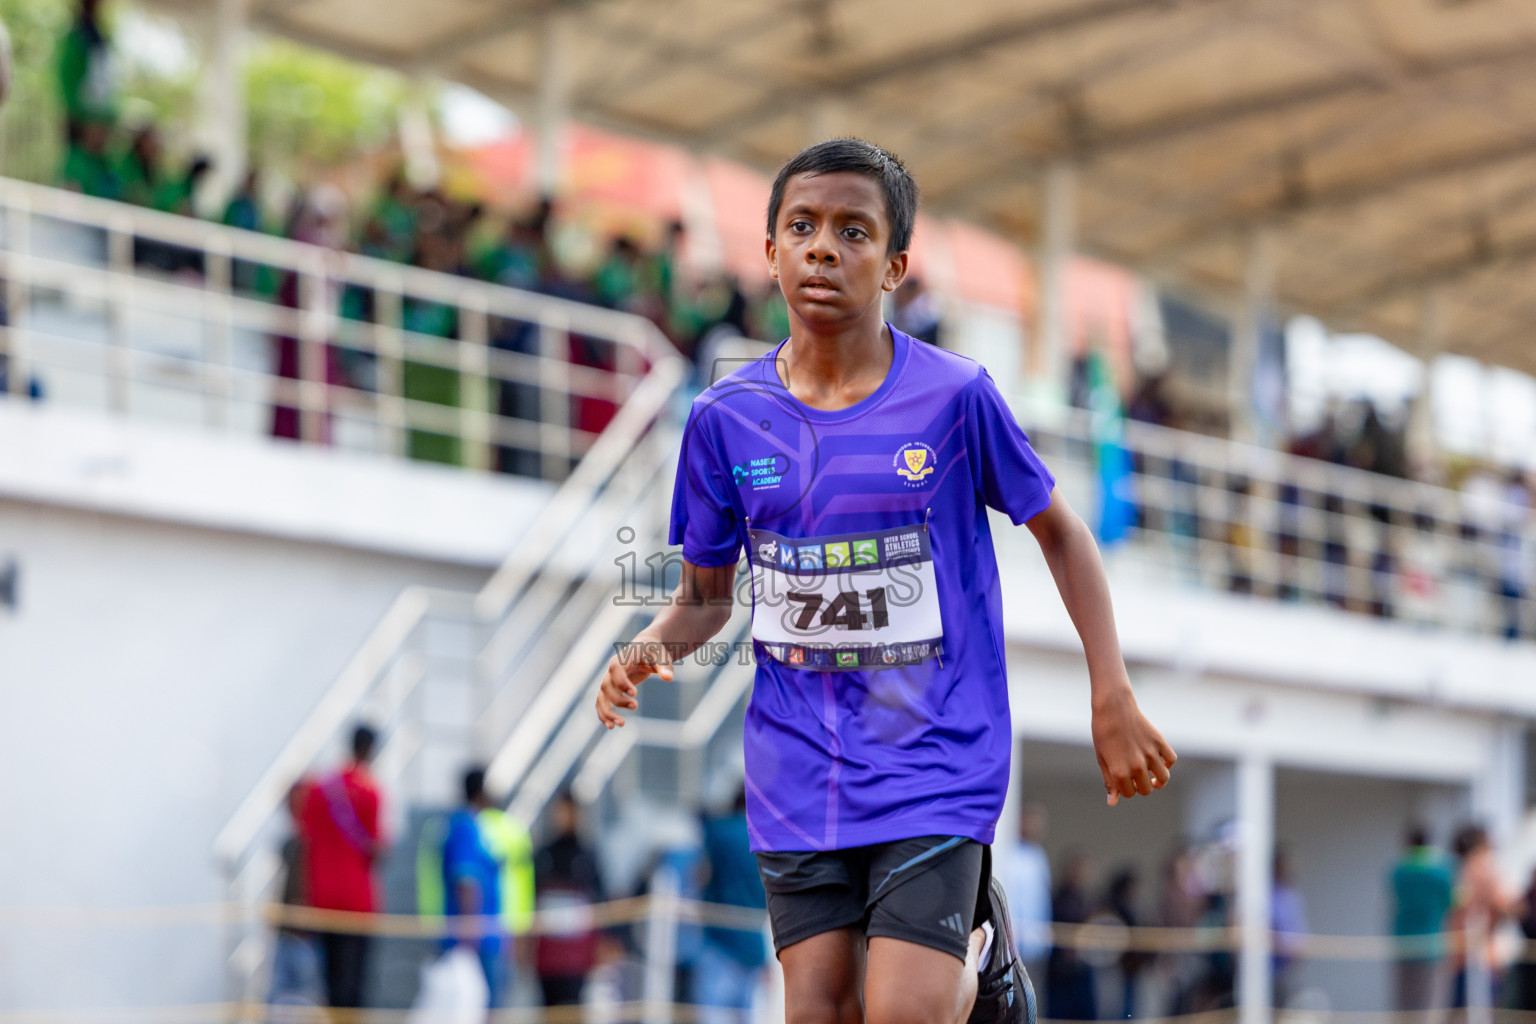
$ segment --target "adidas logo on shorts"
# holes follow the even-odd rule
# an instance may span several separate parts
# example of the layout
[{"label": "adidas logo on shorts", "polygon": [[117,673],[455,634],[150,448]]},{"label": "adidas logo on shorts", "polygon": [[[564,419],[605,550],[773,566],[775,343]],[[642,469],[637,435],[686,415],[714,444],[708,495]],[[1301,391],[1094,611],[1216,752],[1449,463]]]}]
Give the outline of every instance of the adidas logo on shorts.
[{"label": "adidas logo on shorts", "polygon": [[964,922],[961,914],[955,913],[946,917],[940,921],[940,926],[955,931],[960,934],[968,937],[968,932],[964,927]]}]

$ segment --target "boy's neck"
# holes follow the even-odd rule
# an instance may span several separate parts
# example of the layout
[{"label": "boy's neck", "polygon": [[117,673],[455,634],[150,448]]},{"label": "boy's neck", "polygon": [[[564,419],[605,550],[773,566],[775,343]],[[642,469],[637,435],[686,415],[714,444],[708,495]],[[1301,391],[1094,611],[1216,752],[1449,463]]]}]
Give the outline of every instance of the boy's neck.
[{"label": "boy's neck", "polygon": [[876,317],[863,319],[853,325],[830,331],[820,331],[792,317],[790,340],[781,351],[778,363],[779,376],[794,397],[806,405],[824,411],[840,411],[866,398],[881,386],[889,372],[894,358],[894,338],[876,307]]}]

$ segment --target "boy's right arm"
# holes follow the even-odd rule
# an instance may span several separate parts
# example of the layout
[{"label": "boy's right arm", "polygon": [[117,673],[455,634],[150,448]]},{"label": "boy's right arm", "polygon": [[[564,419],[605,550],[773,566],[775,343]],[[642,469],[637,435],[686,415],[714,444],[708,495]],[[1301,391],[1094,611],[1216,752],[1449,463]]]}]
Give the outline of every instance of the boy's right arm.
[{"label": "boy's right arm", "polygon": [[680,581],[667,604],[648,627],[640,631],[622,652],[615,652],[604,673],[596,701],[597,715],[607,728],[622,727],[626,722],[617,709],[637,710],[637,688],[639,683],[654,674],[669,682],[673,677],[672,662],[690,653],[709,640],[724,627],[731,615],[736,564],[717,567],[700,567],[684,561]]}]

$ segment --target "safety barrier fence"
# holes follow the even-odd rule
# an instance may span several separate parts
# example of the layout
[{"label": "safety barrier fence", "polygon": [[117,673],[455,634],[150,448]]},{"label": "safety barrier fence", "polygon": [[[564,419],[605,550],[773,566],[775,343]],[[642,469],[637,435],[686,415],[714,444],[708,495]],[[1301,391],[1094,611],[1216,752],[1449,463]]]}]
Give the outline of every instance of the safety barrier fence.
[{"label": "safety barrier fence", "polygon": [[[225,924],[233,915],[255,917],[272,927],[396,938],[439,938],[500,933],[498,919],[453,919],[430,915],[350,912],[284,904],[219,901],[171,907],[123,908],[0,908],[0,931],[91,929],[161,929]],[[1242,947],[1243,931],[1237,926],[1179,927],[1049,923],[1049,945],[1072,950],[1106,952],[1186,953],[1234,951]],[[1460,955],[1466,932],[1449,931],[1411,936],[1271,932],[1274,943],[1299,956],[1318,959],[1388,960]],[[602,929],[648,921],[662,907],[677,922],[736,930],[759,931],[766,925],[765,911],[672,896],[663,898],[643,895],[595,903],[584,909],[581,920],[587,927]],[[570,930],[570,911],[536,912],[523,935],[564,934]],[[1535,940],[1519,944],[1508,961],[1536,963]]]},{"label": "safety barrier fence", "polygon": [[[679,927],[698,926],[763,933],[767,915],[760,909],[714,904],[678,896],[673,878],[664,872],[652,879],[653,893],[594,904],[583,913],[581,927],[613,932],[625,926],[635,926],[646,978],[644,999],[600,998],[578,1007],[496,1009],[490,1014],[490,1024],[616,1024],[622,1022],[692,1024],[706,1008],[676,1001],[672,986]],[[258,919],[269,928],[367,935],[386,940],[468,940],[503,931],[497,918],[450,918],[404,914],[363,914],[280,904],[227,901],[175,907],[125,908],[7,908],[0,911],[0,936],[31,931],[204,928],[224,925],[233,917]],[[0,1024],[108,1024],[150,1021],[165,1024],[253,1021],[299,1024],[311,1022],[382,1024],[407,1020],[409,1011],[399,1009],[333,1010],[308,1006],[268,1005],[249,999],[208,1004],[105,1010],[0,1010]],[[1109,963],[1130,952],[1184,957],[1232,953],[1242,946],[1242,931],[1234,926],[1184,928],[1060,923],[1049,926],[1049,943]],[[1450,931],[1413,937],[1271,933],[1270,941],[1296,959],[1386,963],[1406,959],[1454,962],[1468,945],[1465,933]],[[537,912],[524,936],[571,933],[570,910]],[[1328,1011],[1330,1019],[1352,1022],[1410,1020],[1384,1011]],[[1141,1019],[1198,1023],[1230,1020],[1233,1011],[1221,1010]],[[1513,948],[1505,963],[1536,963],[1536,941]],[[1498,1010],[1482,1019],[1521,1023],[1536,1016]],[[1480,950],[1485,944],[1475,941],[1468,948]]]}]

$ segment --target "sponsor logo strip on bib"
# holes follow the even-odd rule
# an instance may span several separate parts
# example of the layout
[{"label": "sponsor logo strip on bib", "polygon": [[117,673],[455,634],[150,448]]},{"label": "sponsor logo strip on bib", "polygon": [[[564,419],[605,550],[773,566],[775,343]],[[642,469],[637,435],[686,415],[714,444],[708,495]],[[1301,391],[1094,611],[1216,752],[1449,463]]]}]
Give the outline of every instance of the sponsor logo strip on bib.
[{"label": "sponsor logo strip on bib", "polygon": [[753,636],[776,660],[791,667],[822,671],[863,671],[914,664],[942,656],[942,623],[927,527],[917,525],[877,531],[812,538],[789,538],[764,530],[750,530],[750,560],[753,576]]}]

